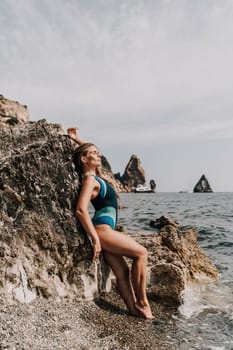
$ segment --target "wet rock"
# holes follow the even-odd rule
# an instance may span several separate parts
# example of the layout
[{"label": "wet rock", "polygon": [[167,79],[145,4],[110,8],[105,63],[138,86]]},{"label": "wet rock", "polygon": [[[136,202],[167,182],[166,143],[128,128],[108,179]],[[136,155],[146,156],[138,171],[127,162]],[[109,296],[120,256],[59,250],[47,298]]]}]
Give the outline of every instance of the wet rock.
[{"label": "wet rock", "polygon": [[150,223],[150,227],[158,229],[160,229],[165,226],[167,225],[171,225],[175,227],[179,227],[180,225],[179,223],[167,217],[163,216],[160,216],[162,217],[155,219],[157,220],[151,220]]},{"label": "wet rock", "polygon": [[[134,238],[148,249],[148,291],[153,297],[158,297],[164,301],[179,304],[182,302],[182,294],[185,288],[188,284],[203,283],[208,283],[218,279],[218,273],[217,269],[211,261],[200,248],[197,243],[197,232],[194,228],[188,229],[183,228],[174,221],[166,217],[168,223],[160,226],[160,231],[157,235],[150,233],[146,233],[134,234]],[[161,220],[157,218],[157,222],[164,222],[164,216]]]}]

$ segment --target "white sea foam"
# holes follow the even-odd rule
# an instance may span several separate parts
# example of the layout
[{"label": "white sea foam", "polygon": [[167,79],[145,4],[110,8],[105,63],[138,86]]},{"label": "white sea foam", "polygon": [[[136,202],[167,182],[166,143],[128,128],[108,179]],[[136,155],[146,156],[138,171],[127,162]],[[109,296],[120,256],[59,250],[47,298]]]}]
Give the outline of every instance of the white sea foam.
[{"label": "white sea foam", "polygon": [[187,285],[185,289],[182,294],[182,298],[183,302],[179,309],[180,314],[186,318],[189,318],[198,314],[203,311],[206,307],[209,307],[207,305],[203,304],[202,297],[202,286],[198,285]]},{"label": "white sea foam", "polygon": [[232,314],[233,310],[233,305],[232,290],[229,285],[225,285],[221,284],[221,286],[217,284],[211,283],[213,284],[191,284],[187,285],[182,295],[183,301],[182,305],[179,307],[179,311],[182,316],[186,318],[195,317],[206,309],[211,309],[216,311],[224,312]]}]

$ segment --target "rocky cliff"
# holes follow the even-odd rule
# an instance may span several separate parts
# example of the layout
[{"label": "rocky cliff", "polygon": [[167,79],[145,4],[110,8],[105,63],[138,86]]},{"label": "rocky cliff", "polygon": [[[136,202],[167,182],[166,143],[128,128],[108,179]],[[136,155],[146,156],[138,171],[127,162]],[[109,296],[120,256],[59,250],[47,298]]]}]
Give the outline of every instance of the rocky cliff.
[{"label": "rocky cliff", "polygon": [[[111,167],[106,157],[102,156],[103,173],[109,180],[114,185],[118,192],[127,192],[131,191],[132,186],[136,186],[139,184],[145,184],[145,172],[141,165],[140,159],[133,155],[127,165],[124,172],[123,176],[120,176],[120,174],[114,175],[112,171]],[[29,121],[29,112],[27,106],[21,104],[17,101],[13,101],[4,97],[3,95],[0,95],[0,128],[6,127],[10,128],[18,125],[22,125]]]},{"label": "rocky cliff", "polygon": [[74,208],[77,198],[77,187],[79,179],[74,171],[71,159],[73,150],[69,139],[64,136],[60,126],[48,124],[44,121],[39,121],[25,124],[14,128],[0,128],[0,253],[0,288],[2,297],[8,300],[31,301],[38,295],[55,298],[68,296],[82,298],[92,298],[97,296],[104,283],[103,273],[99,265],[91,264],[91,247],[85,235],[77,223],[74,216]]},{"label": "rocky cliff", "polygon": [[16,101],[14,101],[7,99],[2,95],[0,95],[0,127],[8,127],[26,122],[29,120],[29,114],[28,109],[26,105],[23,105]]},{"label": "rocky cliff", "polygon": [[[78,195],[77,191],[79,179],[72,163],[72,156],[73,150],[70,139],[66,137],[60,126],[55,124],[49,124],[44,120],[36,122],[28,122],[11,127],[0,128],[0,297],[3,302],[30,302],[38,296],[55,299],[64,298],[92,299],[98,297],[102,291],[108,291],[111,287],[111,273],[102,259],[100,263],[91,263],[92,252],[90,243],[74,215],[74,210]],[[159,234],[151,233],[138,233],[134,235],[136,240],[143,243],[149,249],[148,291],[154,296],[177,303],[181,302],[181,296],[186,284],[192,282],[213,280],[217,278],[217,270],[205,255],[200,250],[196,242],[197,233],[193,230],[183,231],[177,223],[165,219],[152,226],[160,229]],[[110,165],[105,163],[106,173],[111,171]],[[133,156],[132,166],[128,169],[134,169],[134,162],[139,165]],[[139,175],[139,181],[144,179]]]}]

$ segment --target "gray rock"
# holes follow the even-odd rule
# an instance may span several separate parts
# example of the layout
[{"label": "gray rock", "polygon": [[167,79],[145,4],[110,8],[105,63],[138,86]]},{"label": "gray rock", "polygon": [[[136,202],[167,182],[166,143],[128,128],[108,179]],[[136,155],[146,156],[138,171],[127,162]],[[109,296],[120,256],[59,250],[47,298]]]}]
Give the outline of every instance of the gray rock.
[{"label": "gray rock", "polygon": [[140,184],[144,185],[146,182],[145,172],[143,168],[142,167],[140,159],[135,155],[132,155],[128,163],[122,176],[118,173],[119,174],[115,174],[116,179],[118,179],[123,185],[127,192],[131,192],[132,188],[136,187]]},{"label": "gray rock", "polygon": [[92,252],[91,246],[86,236],[77,222],[74,215],[74,210],[78,194],[77,189],[79,180],[72,163],[72,147],[69,139],[64,136],[60,126],[49,124],[43,121],[26,123],[21,126],[10,129],[6,128],[0,129],[0,245],[0,289],[1,297],[10,302],[17,300],[21,302],[30,302],[40,295],[54,299],[62,297],[94,299],[98,295],[102,288],[105,289],[105,279],[104,274],[108,275],[101,264],[91,263]]},{"label": "gray rock", "polygon": [[168,218],[166,223],[165,217],[161,217],[161,220],[157,218],[156,222],[161,222],[159,234],[147,233],[135,233],[134,238],[148,249],[149,254],[148,259],[148,282],[147,287],[150,294],[155,297],[174,304],[181,304],[183,292],[188,284],[189,286],[201,283],[209,283],[218,280],[218,271],[211,261],[199,247],[197,243],[197,231],[192,228],[189,229],[183,228],[176,222]]},{"label": "gray rock", "polygon": [[200,179],[194,187],[193,192],[198,193],[212,193],[213,191],[206,177],[204,176],[206,175],[202,175]]}]

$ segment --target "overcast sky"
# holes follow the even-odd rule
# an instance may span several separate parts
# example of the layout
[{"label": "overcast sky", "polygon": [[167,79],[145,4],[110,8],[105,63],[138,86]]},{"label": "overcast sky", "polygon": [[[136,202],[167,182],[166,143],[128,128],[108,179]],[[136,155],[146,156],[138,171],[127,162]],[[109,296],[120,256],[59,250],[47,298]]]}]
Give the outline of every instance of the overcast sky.
[{"label": "overcast sky", "polygon": [[49,122],[60,123],[66,131],[67,126],[78,126],[84,139],[95,142],[112,165],[112,171],[122,173],[131,155],[135,154],[140,158],[148,180],[155,179],[158,192],[168,191],[191,190],[204,173],[215,191],[233,191],[233,117],[233,0],[227,0],[16,0],[0,0],[0,94],[28,105],[31,120],[45,119]]}]

